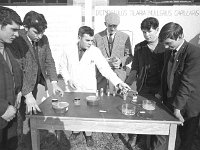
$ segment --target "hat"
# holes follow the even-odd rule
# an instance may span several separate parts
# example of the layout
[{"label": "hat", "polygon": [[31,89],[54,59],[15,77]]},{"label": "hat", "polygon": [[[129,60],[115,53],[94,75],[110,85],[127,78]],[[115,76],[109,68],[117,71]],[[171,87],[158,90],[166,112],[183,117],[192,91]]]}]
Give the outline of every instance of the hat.
[{"label": "hat", "polygon": [[105,22],[111,25],[119,25],[120,21],[120,16],[119,18],[118,14],[111,12],[112,13],[107,13],[107,15],[105,17]]}]

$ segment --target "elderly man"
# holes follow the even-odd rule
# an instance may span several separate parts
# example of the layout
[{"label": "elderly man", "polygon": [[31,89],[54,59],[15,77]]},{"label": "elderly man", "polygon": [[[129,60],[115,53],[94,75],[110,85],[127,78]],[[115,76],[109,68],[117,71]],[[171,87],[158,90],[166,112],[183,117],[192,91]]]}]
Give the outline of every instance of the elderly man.
[{"label": "elderly man", "polygon": [[[132,49],[130,39],[128,35],[118,30],[117,29],[118,26],[120,22],[120,18],[118,14],[114,13],[110,12],[112,13],[108,13],[105,17],[105,21],[104,23],[106,27],[106,29],[98,33],[94,36],[94,45],[98,47],[101,51],[103,55],[107,60],[110,66],[122,81],[124,81],[126,77],[126,66],[131,60]],[[107,81],[105,77],[104,78],[98,70],[97,73],[97,86],[98,90],[102,88],[103,88],[105,93],[108,86],[108,90],[112,93],[114,89],[114,88],[113,84]]]}]

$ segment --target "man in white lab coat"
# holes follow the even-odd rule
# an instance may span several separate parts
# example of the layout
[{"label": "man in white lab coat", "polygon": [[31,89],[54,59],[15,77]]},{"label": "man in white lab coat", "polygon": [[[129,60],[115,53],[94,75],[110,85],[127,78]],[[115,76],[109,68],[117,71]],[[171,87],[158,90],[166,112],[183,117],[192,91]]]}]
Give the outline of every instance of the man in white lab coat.
[{"label": "man in white lab coat", "polygon": [[[62,75],[66,85],[66,91],[69,92],[86,92],[95,93],[97,89],[96,71],[95,66],[96,66],[104,77],[105,77],[117,87],[117,88],[122,89],[126,88],[130,89],[130,87],[126,84],[113,72],[105,58],[97,47],[93,46],[94,30],[87,26],[83,26],[79,28],[78,35],[78,42],[71,47],[71,49],[66,50],[62,56],[63,57],[60,64],[60,69],[61,75]],[[91,146],[95,145],[93,140],[90,132],[86,132],[86,140],[87,146]],[[72,136],[75,137],[80,133],[74,132],[73,132]]]}]

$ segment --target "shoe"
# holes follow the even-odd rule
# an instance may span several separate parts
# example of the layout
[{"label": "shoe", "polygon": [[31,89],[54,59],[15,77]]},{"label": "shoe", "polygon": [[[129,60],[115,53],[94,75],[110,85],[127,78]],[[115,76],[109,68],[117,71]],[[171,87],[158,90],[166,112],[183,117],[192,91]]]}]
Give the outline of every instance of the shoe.
[{"label": "shoe", "polygon": [[77,136],[80,135],[80,132],[76,133],[72,132],[72,134],[70,136],[70,140],[76,140]]},{"label": "shoe", "polygon": [[112,133],[112,137],[116,140],[119,139],[119,134],[117,133]]},{"label": "shoe", "polygon": [[86,143],[88,147],[92,147],[94,145],[94,141],[92,137],[93,136],[85,136],[86,138]]}]

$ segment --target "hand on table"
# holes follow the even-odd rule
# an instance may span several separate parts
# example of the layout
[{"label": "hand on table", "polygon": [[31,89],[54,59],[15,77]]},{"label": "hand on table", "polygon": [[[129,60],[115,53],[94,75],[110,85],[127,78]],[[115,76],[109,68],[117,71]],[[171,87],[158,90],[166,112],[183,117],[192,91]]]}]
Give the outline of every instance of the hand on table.
[{"label": "hand on table", "polygon": [[15,108],[18,109],[19,109],[21,102],[22,93],[20,91],[17,96],[17,98],[15,102]]},{"label": "hand on table", "polygon": [[30,93],[25,96],[26,100],[25,101],[27,109],[26,107],[26,113],[32,115],[32,113],[37,114],[37,111],[41,112],[41,111],[38,105],[37,104],[36,100],[35,99],[32,94],[33,93]]},{"label": "hand on table", "polygon": [[178,109],[174,109],[174,114],[179,120],[180,121],[182,122],[182,126],[184,122],[184,119],[182,115],[181,114],[180,110]]},{"label": "hand on table", "polygon": [[9,122],[10,121],[15,117],[16,113],[16,108],[14,106],[10,105],[7,107],[7,108],[6,112],[1,116],[3,119]]},{"label": "hand on table", "polygon": [[77,85],[75,84],[73,80],[68,80],[68,85],[74,90],[78,89],[77,88]]},{"label": "hand on table", "polygon": [[59,92],[59,96],[60,94],[63,98],[64,92],[57,84],[57,82],[52,81],[53,93],[55,96],[57,92],[58,94]]}]

